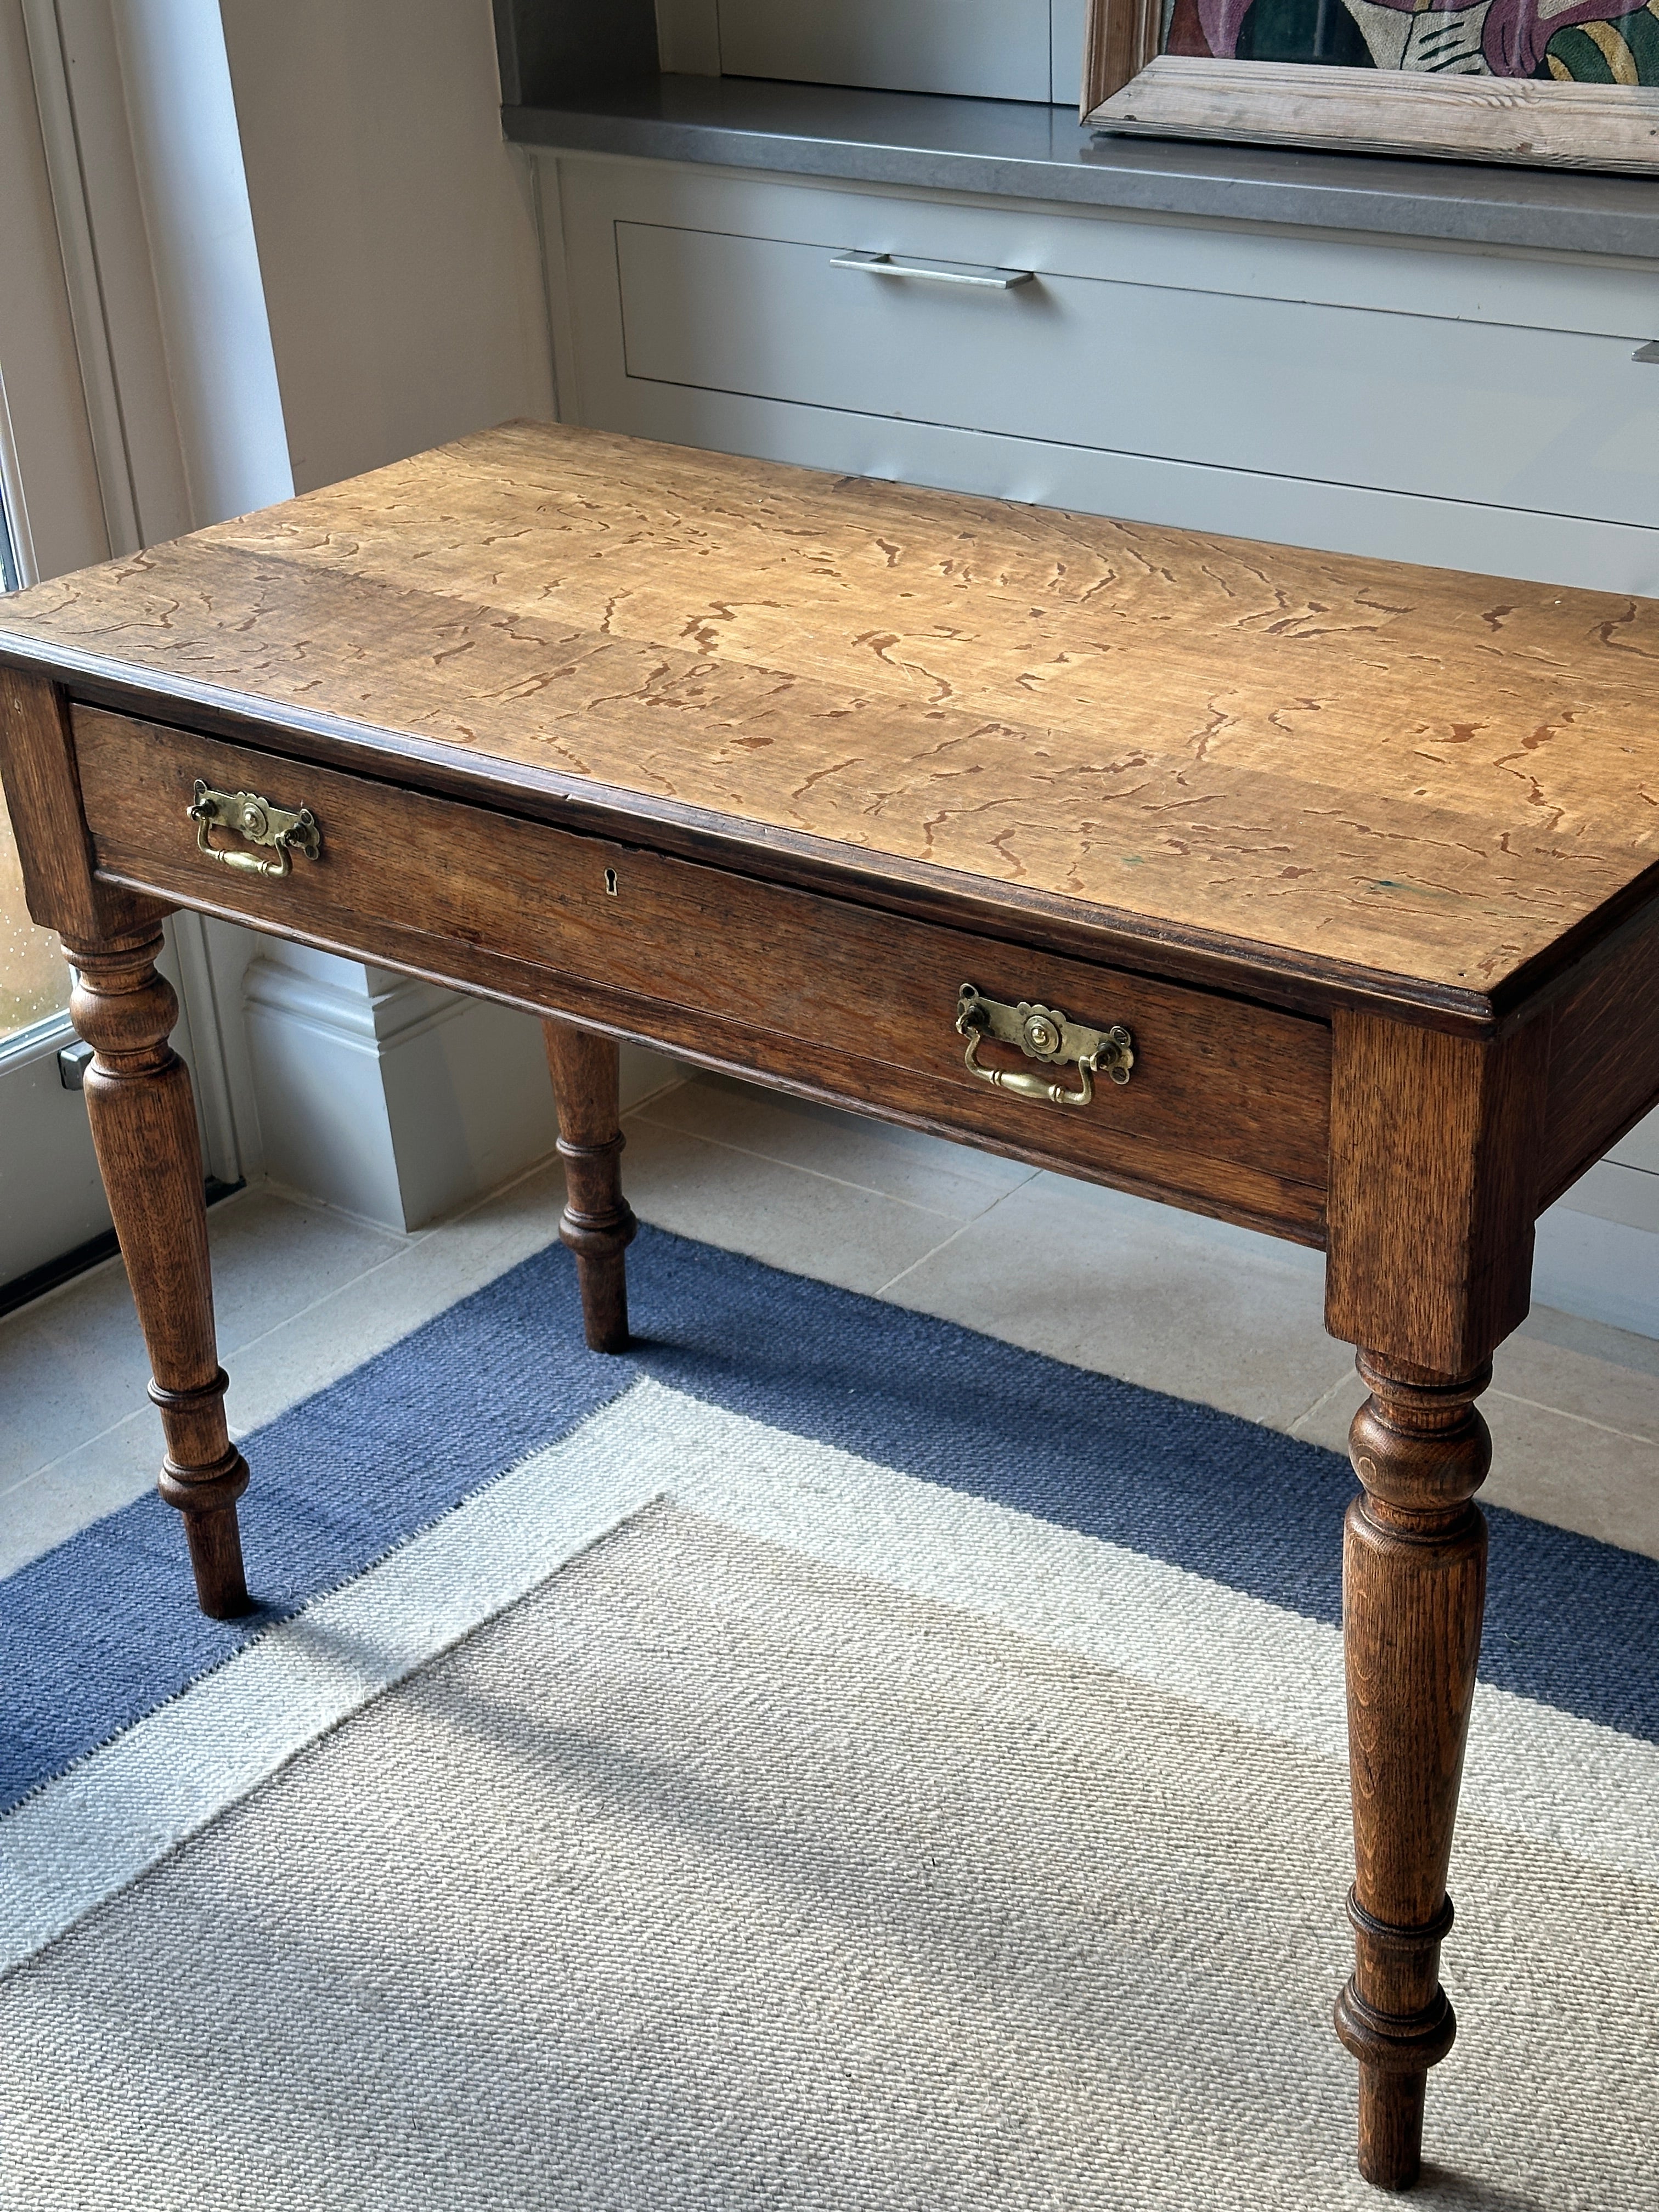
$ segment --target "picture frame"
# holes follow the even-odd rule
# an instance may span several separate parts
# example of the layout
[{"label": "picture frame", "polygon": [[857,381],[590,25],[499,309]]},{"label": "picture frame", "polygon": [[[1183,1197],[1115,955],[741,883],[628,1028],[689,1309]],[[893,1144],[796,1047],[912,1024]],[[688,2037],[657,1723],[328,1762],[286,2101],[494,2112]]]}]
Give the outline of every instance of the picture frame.
[{"label": "picture frame", "polygon": [[[1427,8],[1393,0],[1089,0],[1081,114],[1085,125],[1117,134],[1413,155],[1430,158],[1659,175],[1659,11],[1620,0],[1476,0],[1473,7],[1432,0]],[[1297,50],[1297,38],[1319,40],[1319,52]],[[1410,66],[1382,66],[1397,55]]]}]

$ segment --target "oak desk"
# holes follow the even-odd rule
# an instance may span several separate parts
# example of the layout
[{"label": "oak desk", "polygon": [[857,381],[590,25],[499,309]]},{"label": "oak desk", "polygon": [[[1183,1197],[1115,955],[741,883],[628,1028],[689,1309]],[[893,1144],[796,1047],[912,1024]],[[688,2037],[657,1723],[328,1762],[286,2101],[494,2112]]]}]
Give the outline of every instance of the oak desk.
[{"label": "oak desk", "polygon": [[1355,1345],[1372,1395],[1354,1422],[1345,1602],[1356,1854],[1355,1965],[1335,2025],[1361,2067],[1360,2170],[1389,2187],[1417,2178],[1425,2072],[1453,2040],[1437,1959],[1452,1915],[1444,1887],[1483,1605],[1487,1432],[1475,1407],[1493,1348],[1527,1312],[1534,1218],[1659,1096],[1659,605],[1136,526],[519,423],[0,603],[0,750],[33,912],[71,957],[94,1137],[149,1347],[167,1445],[161,1492],[182,1510],[202,1606],[228,1614],[246,1603],[234,1509],[248,1471],[228,1437],[213,1331],[199,1159],[186,1074],[167,1044],[176,1004],[152,965],[165,914],[190,906],[536,1011],[547,1028],[589,1342],[612,1350],[626,1340],[616,1045],[619,1036],[1325,1248],[1329,1329]]}]

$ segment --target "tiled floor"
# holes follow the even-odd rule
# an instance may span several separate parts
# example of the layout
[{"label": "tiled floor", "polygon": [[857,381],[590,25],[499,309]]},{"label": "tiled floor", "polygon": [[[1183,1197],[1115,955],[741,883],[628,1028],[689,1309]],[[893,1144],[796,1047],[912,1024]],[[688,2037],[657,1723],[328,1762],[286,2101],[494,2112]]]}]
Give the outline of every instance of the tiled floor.
[{"label": "tiled floor", "polygon": [[[792,1269],[963,1322],[1078,1364],[1214,1405],[1339,1449],[1360,1391],[1348,1351],[1322,1330],[1321,1255],[902,1131],[702,1076],[659,1091],[628,1115],[627,1189],[641,1218]],[[371,1227],[264,1188],[222,1202],[210,1215],[222,1353],[231,1376],[230,1413],[238,1433],[263,1423],[551,1239],[562,1190],[551,1163],[457,1216],[409,1237]],[[0,1323],[0,1575],[148,1487],[160,1455],[142,1345],[119,1267],[112,1262]],[[1489,1498],[1659,1558],[1659,1343],[1540,1309],[1499,1353],[1485,1408],[1498,1443]]]}]

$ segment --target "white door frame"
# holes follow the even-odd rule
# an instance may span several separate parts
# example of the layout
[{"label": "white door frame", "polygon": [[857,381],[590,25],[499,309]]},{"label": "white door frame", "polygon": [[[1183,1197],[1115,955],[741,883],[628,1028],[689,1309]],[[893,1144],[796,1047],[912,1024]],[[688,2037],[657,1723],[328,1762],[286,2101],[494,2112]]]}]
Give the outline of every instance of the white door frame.
[{"label": "white door frame", "polygon": [[0,226],[0,477],[19,565],[26,581],[106,558],[112,549],[87,406],[51,179],[34,89],[22,0],[0,0],[0,201],[7,217]]},{"label": "white door frame", "polygon": [[[116,27],[106,0],[0,0],[0,483],[20,577],[26,584],[126,552],[190,526],[189,501],[125,118]],[[109,1228],[80,1098],[61,1083],[57,1056],[75,1034],[61,1014],[0,1043],[0,1288],[54,1263]],[[192,1068],[209,1175],[234,1183],[244,1172],[214,991],[212,951],[199,916],[171,922],[165,965],[185,1008],[173,1042]]]}]

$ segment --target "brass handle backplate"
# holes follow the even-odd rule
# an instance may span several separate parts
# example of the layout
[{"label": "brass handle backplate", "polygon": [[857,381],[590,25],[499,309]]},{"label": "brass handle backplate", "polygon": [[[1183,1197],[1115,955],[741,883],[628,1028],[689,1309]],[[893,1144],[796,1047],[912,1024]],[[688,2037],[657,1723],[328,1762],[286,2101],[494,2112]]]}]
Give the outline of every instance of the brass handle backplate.
[{"label": "brass handle backplate", "polygon": [[[198,778],[186,817],[197,823],[198,850],[206,856],[233,869],[271,878],[285,877],[290,872],[292,852],[297,849],[314,861],[320,856],[321,833],[308,807],[293,811],[277,807],[258,794],[246,792],[229,793],[212,790]],[[210,842],[210,831],[216,827],[235,832],[253,846],[270,848],[275,857],[268,858],[239,848],[221,848]]]},{"label": "brass handle backplate", "polygon": [[[1082,1108],[1092,1102],[1094,1076],[1098,1073],[1120,1086],[1128,1082],[1134,1060],[1131,1033],[1121,1024],[1102,1031],[1075,1024],[1057,1010],[1034,1002],[1003,1003],[982,996],[974,985],[964,983],[960,990],[955,1027],[966,1038],[965,1066],[981,1079],[1022,1096],[1065,1107]],[[1076,1091],[1031,1072],[996,1068],[981,1065],[977,1054],[981,1040],[988,1037],[1017,1046],[1028,1058],[1053,1065],[1077,1065],[1080,1085]]]}]

